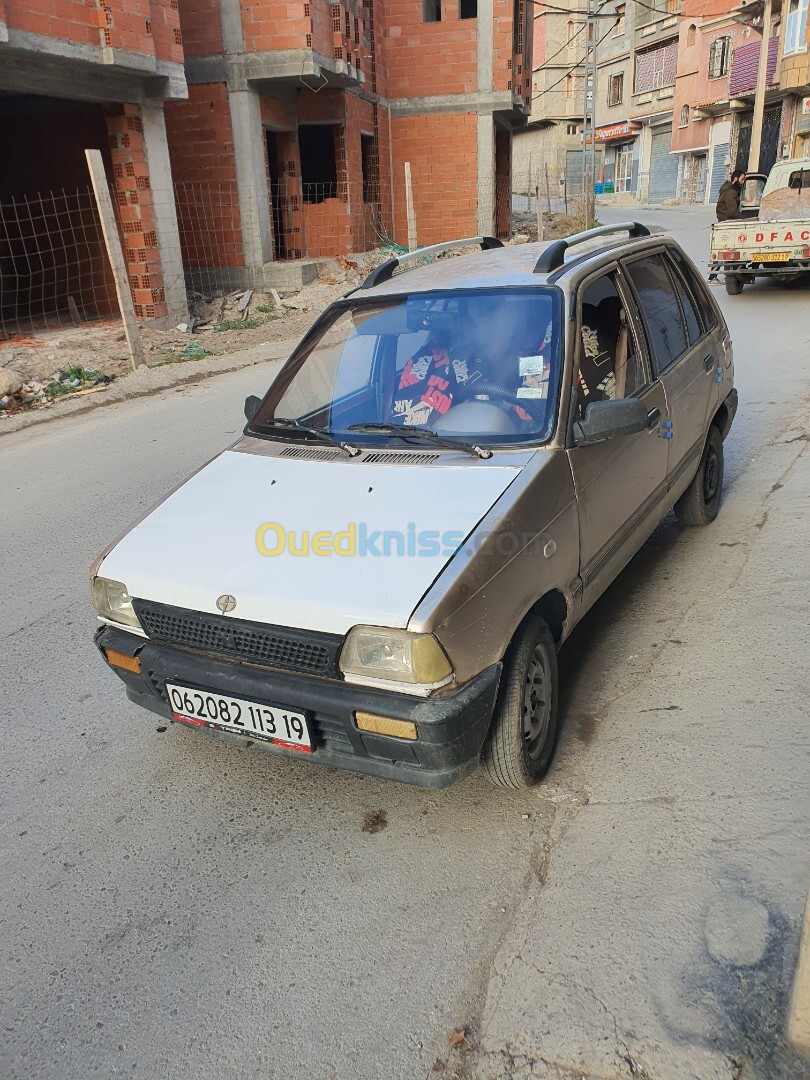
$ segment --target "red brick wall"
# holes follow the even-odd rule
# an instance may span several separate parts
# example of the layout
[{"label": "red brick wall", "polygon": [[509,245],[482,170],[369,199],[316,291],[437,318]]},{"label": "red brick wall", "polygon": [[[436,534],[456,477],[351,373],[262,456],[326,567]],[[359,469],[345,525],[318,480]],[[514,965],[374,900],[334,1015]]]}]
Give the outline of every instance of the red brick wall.
[{"label": "red brick wall", "polygon": [[[385,93],[392,98],[475,92],[477,88],[476,33],[477,19],[459,20],[457,4],[451,0],[444,0],[441,23],[424,23],[422,15],[422,4],[417,0],[386,0],[384,21],[377,27],[377,37],[384,33],[386,86]],[[506,5],[507,0],[497,0],[501,4]]]},{"label": "red brick wall", "polygon": [[236,181],[230,112],[225,83],[189,85],[187,101],[168,101],[164,107],[174,181]]},{"label": "red brick wall", "polygon": [[6,0],[6,22],[10,28],[53,37],[76,43],[107,46],[183,63],[183,54],[177,0]]},{"label": "red brick wall", "polygon": [[139,106],[126,104],[111,107],[107,120],[113,176],[113,191],[136,314],[137,318],[159,318],[167,315],[153,201]]},{"label": "red brick wall", "polygon": [[[305,3],[301,0],[290,2],[286,0],[243,0],[241,7],[246,52],[297,49],[306,47],[307,34],[312,34],[312,15],[305,15]],[[324,0],[311,0],[313,6],[317,7]]]},{"label": "red brick wall", "polygon": [[185,54],[192,56],[219,54],[223,52],[223,47],[219,0],[179,0],[179,11]]},{"label": "red brick wall", "polygon": [[418,242],[420,246],[436,243],[449,238],[476,234],[477,230],[477,117],[475,113],[442,114],[393,118],[392,129],[394,156],[395,217],[396,239],[403,243],[407,241],[407,227],[404,176],[404,163],[410,160]]},{"label": "red brick wall", "polygon": [[177,211],[184,265],[188,267],[219,267],[244,265],[236,175],[227,87],[223,84],[190,85],[188,101],[167,102],[164,107],[173,176],[177,191]]}]

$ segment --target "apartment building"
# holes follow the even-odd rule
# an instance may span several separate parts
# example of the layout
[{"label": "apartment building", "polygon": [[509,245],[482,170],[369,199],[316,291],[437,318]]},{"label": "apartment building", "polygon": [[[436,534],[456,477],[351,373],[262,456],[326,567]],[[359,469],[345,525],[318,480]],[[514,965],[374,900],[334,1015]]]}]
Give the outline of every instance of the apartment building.
[{"label": "apartment building", "polygon": [[186,259],[201,266],[225,258],[238,281],[241,267],[266,276],[269,283],[294,284],[315,276],[314,258],[366,249],[389,237],[405,242],[410,234],[405,166],[410,166],[413,218],[419,244],[429,244],[453,235],[508,232],[512,131],[528,114],[531,64],[528,5],[522,0],[322,0],[179,0],[189,98],[167,106],[168,130],[181,219],[220,216]]},{"label": "apartment building", "polygon": [[[678,196],[680,201],[690,203],[715,203],[720,187],[734,167],[746,167],[753,113],[753,94],[756,82],[761,36],[754,28],[739,21],[729,0],[683,0],[679,39],[679,60],[675,92],[672,149],[679,158]],[[774,46],[770,76],[775,74],[776,58]],[[737,94],[731,94],[732,68]]]},{"label": "apartment building", "polygon": [[0,235],[1,308],[50,312],[55,294],[70,300],[75,309],[115,310],[115,294],[100,236],[81,247],[63,238],[87,233],[89,175],[84,148],[99,148],[104,156],[122,229],[124,255],[138,317],[160,320],[188,317],[164,114],[165,103],[185,97],[186,87],[177,0],[0,0],[0,143],[4,147],[0,172],[0,208],[6,208]]},{"label": "apartment building", "polygon": [[[532,52],[531,117],[525,130],[518,133],[514,140],[513,171],[516,191],[533,190],[538,183],[544,192],[548,175],[550,195],[566,192],[575,195],[581,193],[583,176],[583,126],[585,79],[584,63],[587,46],[587,29],[581,0],[562,0],[554,7],[533,6],[533,45]],[[597,163],[596,176],[601,172],[601,160]]]},{"label": "apartment building", "polygon": [[658,5],[630,1],[613,5],[619,19],[612,31],[598,47],[595,122],[595,141],[605,147],[604,182],[612,184],[616,193],[648,202],[664,202],[676,198],[678,162],[671,152],[673,103],[678,62],[679,21],[678,6],[673,0],[659,0]]}]

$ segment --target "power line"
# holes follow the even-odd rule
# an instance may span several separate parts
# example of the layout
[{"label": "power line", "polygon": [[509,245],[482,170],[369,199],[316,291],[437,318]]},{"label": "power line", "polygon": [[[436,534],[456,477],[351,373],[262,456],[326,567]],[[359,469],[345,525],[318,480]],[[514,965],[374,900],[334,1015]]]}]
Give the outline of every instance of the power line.
[{"label": "power line", "polygon": [[[577,32],[563,44],[563,46],[550,56],[543,58],[543,65],[547,65],[555,58],[568,48],[571,44],[580,34],[584,32],[587,27],[588,23],[584,21]],[[603,0],[594,16],[599,18],[598,12],[611,0]],[[615,16],[608,14],[601,16],[611,18]],[[573,12],[573,14],[579,14],[579,12]]]},{"label": "power line", "polygon": [[[577,68],[582,66],[580,61],[566,69],[562,77],[550,86],[546,88],[534,98],[532,100],[538,99],[551,91],[562,82]],[[594,48],[597,48],[607,37],[610,33],[613,27],[609,27],[605,34],[600,37],[596,42]]]}]

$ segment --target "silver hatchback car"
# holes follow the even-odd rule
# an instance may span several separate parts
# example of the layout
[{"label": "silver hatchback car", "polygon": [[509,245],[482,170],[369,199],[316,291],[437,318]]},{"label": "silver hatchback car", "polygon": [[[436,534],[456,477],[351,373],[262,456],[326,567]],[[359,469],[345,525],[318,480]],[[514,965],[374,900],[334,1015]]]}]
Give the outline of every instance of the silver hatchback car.
[{"label": "silver hatchback car", "polygon": [[[718,512],[723,480],[723,444],[736,412],[731,343],[721,312],[677,242],[630,221],[548,244],[505,247],[492,238],[456,241],[386,262],[317,320],[262,398],[248,398],[244,436],[163,500],[97,559],[92,571],[92,597],[101,624],[95,641],[133,701],[175,722],[238,744],[433,788],[450,785],[482,762],[494,783],[513,788],[535,783],[549,767],[558,733],[557,651],[575,626],[672,507],[687,524],[709,524]],[[470,244],[484,250],[444,257]]]}]

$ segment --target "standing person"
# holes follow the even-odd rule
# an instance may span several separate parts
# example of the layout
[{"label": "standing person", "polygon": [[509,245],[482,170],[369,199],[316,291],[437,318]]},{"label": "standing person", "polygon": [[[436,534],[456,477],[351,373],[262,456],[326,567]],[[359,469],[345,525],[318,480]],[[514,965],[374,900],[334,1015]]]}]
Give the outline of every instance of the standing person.
[{"label": "standing person", "polygon": [[[716,206],[716,217],[718,222],[736,219],[740,218],[740,198],[741,190],[746,178],[746,173],[741,170],[735,170],[729,179],[721,186]],[[711,272],[708,279],[709,283],[718,283],[717,273]]]}]

